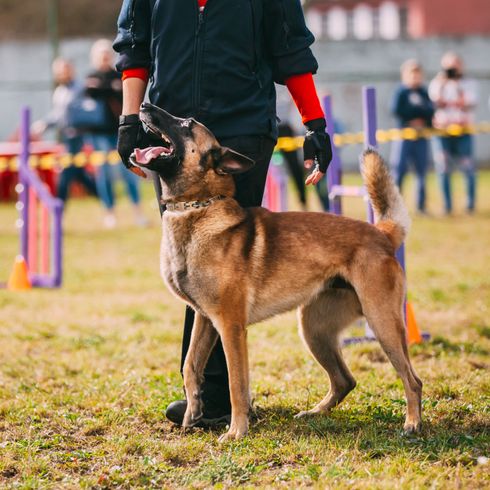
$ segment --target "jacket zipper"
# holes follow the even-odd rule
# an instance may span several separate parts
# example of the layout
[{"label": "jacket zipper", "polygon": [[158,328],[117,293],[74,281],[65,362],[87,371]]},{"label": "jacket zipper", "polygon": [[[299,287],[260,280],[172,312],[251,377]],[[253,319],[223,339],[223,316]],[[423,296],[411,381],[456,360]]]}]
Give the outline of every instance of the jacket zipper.
[{"label": "jacket zipper", "polygon": [[262,83],[258,75],[258,57],[256,43],[257,42],[256,37],[255,14],[253,0],[249,0],[250,8],[251,12],[252,30],[252,40],[253,56],[252,73],[257,82],[259,88],[262,88]]},{"label": "jacket zipper", "polygon": [[150,31],[152,34],[152,38],[150,44],[150,55],[151,59],[150,66],[150,72],[149,81],[152,86],[154,79],[155,62],[154,59],[154,39],[153,35],[156,19],[157,12],[156,10],[157,4],[157,0],[153,0],[153,3],[151,3],[151,16]]},{"label": "jacket zipper", "polygon": [[204,11],[198,10],[197,26],[195,32],[194,50],[193,69],[193,79],[192,102],[194,116],[197,117],[199,113],[200,97],[200,75],[202,56],[202,46],[201,31],[205,20]]},{"label": "jacket zipper", "polygon": [[136,48],[135,47],[135,43],[134,26],[135,20],[134,22],[135,12],[135,8],[136,0],[132,0],[130,6],[130,17],[131,15],[130,29],[132,44],[132,49]]}]

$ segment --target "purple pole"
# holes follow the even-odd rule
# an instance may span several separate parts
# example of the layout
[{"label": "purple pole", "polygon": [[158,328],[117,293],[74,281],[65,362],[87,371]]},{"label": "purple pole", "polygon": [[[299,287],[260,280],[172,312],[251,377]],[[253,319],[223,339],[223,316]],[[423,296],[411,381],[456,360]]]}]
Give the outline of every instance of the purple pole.
[{"label": "purple pole", "polygon": [[63,239],[62,229],[63,202],[58,201],[54,210],[53,229],[53,245],[54,249],[53,260],[53,287],[60,287],[62,282],[62,237]]},{"label": "purple pole", "polygon": [[[339,153],[334,143],[334,122],[332,108],[332,99],[330,95],[326,95],[323,99],[323,107],[327,124],[327,131],[330,136],[332,144],[332,161],[327,171],[327,188],[329,195],[333,186],[341,184],[342,176],[341,162],[340,160]],[[331,210],[334,214],[341,215],[342,213],[340,196],[336,196],[330,203]]]},{"label": "purple pole", "polygon": [[[377,125],[376,98],[376,92],[374,87],[364,86],[362,92],[363,114],[364,142],[364,147],[369,148],[370,147],[377,148],[377,141],[376,137]],[[368,221],[374,224],[374,214],[370,202],[368,201],[367,206]]]},{"label": "purple pole", "polygon": [[29,265],[28,248],[28,224],[29,186],[33,187],[39,199],[48,210],[53,218],[53,229],[52,236],[53,248],[52,255],[53,269],[51,275],[30,274],[32,285],[39,287],[60,287],[62,278],[62,225],[63,203],[60,199],[54,197],[50,194],[45,185],[39,178],[38,175],[29,168],[30,144],[30,108],[24,107],[21,114],[20,137],[21,146],[19,158],[19,181],[20,187],[19,191],[20,213],[21,216],[19,225],[20,231],[21,254]]},{"label": "purple pole", "polygon": [[25,260],[28,261],[28,206],[29,202],[28,193],[29,184],[27,176],[28,170],[30,150],[30,111],[28,107],[24,107],[21,113],[20,136],[21,149],[20,149],[18,174],[19,182],[19,202],[21,203],[20,218],[20,253]]},{"label": "purple pole", "polygon": [[[376,97],[376,90],[374,87],[366,86],[363,89],[363,107],[364,139],[364,144],[365,148],[372,147],[377,148],[377,140],[376,136],[377,126]],[[405,251],[404,242],[396,252],[396,257],[402,267],[404,273],[406,273],[405,264]],[[371,205],[368,202],[368,210],[369,222],[374,224],[374,217]],[[406,304],[404,309],[405,317],[406,315]]]},{"label": "purple pole", "polygon": [[[364,86],[362,92],[363,118],[364,142],[364,147],[367,148],[372,147],[377,148],[377,143],[376,135],[377,125],[376,100],[375,87],[368,87]],[[370,223],[374,223],[374,215],[372,207],[369,200],[367,202],[367,210],[368,220]],[[366,338],[374,338],[375,336],[366,320],[365,332]]]}]

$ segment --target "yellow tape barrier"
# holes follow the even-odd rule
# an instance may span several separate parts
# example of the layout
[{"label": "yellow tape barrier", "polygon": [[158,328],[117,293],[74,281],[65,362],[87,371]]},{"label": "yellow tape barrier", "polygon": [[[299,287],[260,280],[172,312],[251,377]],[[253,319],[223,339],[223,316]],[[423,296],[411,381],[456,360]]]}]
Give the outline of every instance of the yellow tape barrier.
[{"label": "yellow tape barrier", "polygon": [[[450,125],[445,131],[432,128],[426,128],[419,130],[411,128],[391,129],[386,130],[380,129],[376,132],[377,140],[380,144],[392,141],[426,139],[436,136],[460,136],[466,134],[477,134],[490,133],[490,121],[485,121],[469,126]],[[120,162],[119,154],[115,150],[108,153],[102,152],[79,153],[74,155],[67,154],[59,155],[52,154],[41,156],[31,156],[29,160],[29,166],[45,170],[55,168],[65,168],[71,165],[83,167],[89,164],[96,167],[108,163],[114,165]],[[364,132],[334,134],[334,142],[337,147],[364,143]],[[280,137],[277,143],[275,150],[292,151],[302,148],[304,139],[301,135],[296,137]],[[0,157],[0,171],[10,170],[14,171],[18,169],[18,157]]]}]

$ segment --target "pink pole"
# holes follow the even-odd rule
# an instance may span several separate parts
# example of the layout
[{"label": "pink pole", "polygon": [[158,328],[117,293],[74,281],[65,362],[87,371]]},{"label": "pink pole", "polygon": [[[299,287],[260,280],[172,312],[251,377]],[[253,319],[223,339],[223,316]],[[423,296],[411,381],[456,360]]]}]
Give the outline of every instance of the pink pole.
[{"label": "pink pole", "polygon": [[50,222],[49,211],[46,206],[42,205],[41,208],[40,241],[41,268],[41,274],[48,274],[50,266]]},{"label": "pink pole", "polygon": [[270,185],[269,189],[270,193],[269,198],[269,202],[270,210],[275,212],[276,210],[277,212],[277,188],[275,180],[273,175],[271,171],[270,176]]},{"label": "pink pole", "polygon": [[37,196],[34,187],[29,187],[28,210],[28,253],[27,262],[30,273],[36,273],[38,269],[37,245],[38,233],[37,223],[38,205]]}]

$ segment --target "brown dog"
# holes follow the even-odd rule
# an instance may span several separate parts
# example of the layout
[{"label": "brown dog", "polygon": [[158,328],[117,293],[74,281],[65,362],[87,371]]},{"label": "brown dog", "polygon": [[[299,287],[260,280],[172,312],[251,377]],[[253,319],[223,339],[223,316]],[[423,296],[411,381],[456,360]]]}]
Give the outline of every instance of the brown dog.
[{"label": "brown dog", "polygon": [[[132,158],[133,163],[157,171],[162,184],[162,198],[168,207],[163,216],[163,235],[161,249],[161,273],[169,289],[194,309],[196,313],[190,346],[184,367],[184,382],[188,404],[183,426],[192,427],[202,416],[200,388],[207,359],[219,335],[222,341],[228,367],[232,410],[230,429],[219,441],[243,437],[248,432],[249,392],[249,376],[246,326],[297,307],[301,334],[308,348],[330,377],[330,391],[317,406],[297,416],[326,413],[340,402],[355,386],[355,380],[342,359],[338,338],[341,330],[363,314],[403,382],[407,399],[406,432],[418,431],[421,424],[421,398],[422,384],[411,366],[406,345],[403,305],[405,290],[404,274],[394,255],[407,233],[409,218],[400,195],[379,155],[371,150],[364,153],[362,169],[364,180],[378,220],[376,225],[326,213],[296,212],[272,213],[262,208],[242,209],[234,199],[233,173],[246,171],[254,163],[247,158],[221,146],[209,130],[192,119],[179,119],[150,104],[143,104],[140,115],[146,127],[160,145],[137,151]],[[339,289],[330,287],[335,277],[342,277],[351,287]]]}]

